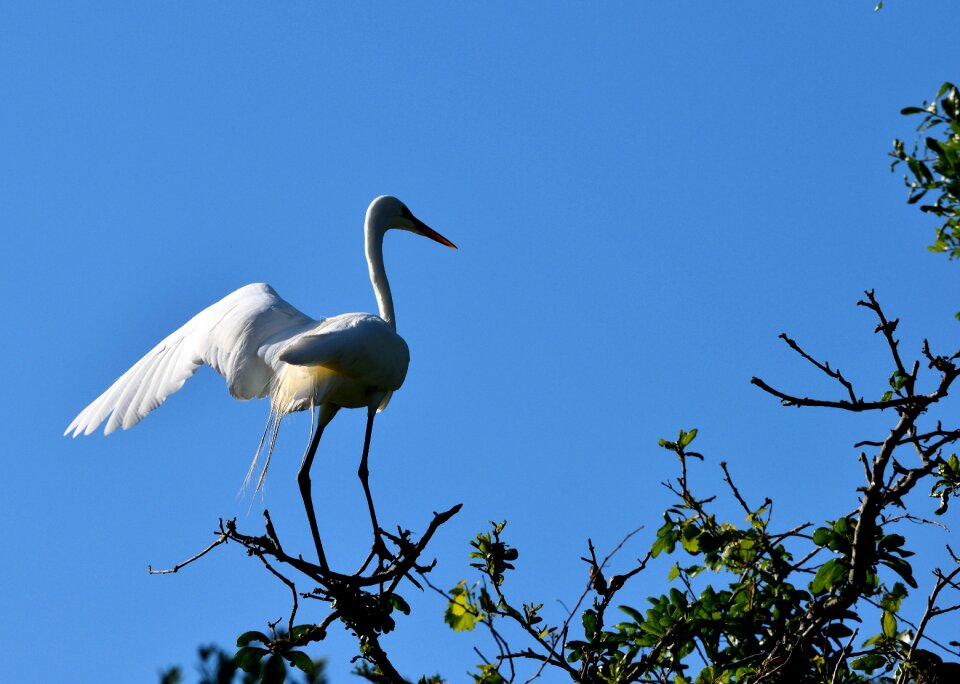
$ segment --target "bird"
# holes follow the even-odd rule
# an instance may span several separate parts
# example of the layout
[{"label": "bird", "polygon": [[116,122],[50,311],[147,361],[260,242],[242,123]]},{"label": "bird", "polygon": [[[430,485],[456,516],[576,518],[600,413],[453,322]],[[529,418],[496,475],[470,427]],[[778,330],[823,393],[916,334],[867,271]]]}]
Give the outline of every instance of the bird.
[{"label": "bird", "polygon": [[247,284],[203,310],[155,346],[73,419],[64,435],[90,435],[104,422],[104,435],[133,426],[182,387],[201,365],[208,365],[225,378],[229,393],[238,400],[270,397],[270,417],[247,476],[248,482],[266,440],[270,447],[256,489],[262,486],[282,418],[289,413],[308,410],[314,416],[311,441],[303,456],[297,479],[321,568],[327,568],[312,500],[310,471],[324,429],[342,408],[368,410],[364,443],[358,475],[362,483],[374,532],[374,551],[383,548],[368,481],[368,456],[374,416],[384,409],[405,378],[409,363],[409,348],[397,331],[394,303],[383,260],[383,239],[387,230],[398,229],[422,236],[456,250],[456,245],[421,221],[396,197],[385,195],[373,199],[366,212],[364,223],[365,254],[379,315],[353,312],[314,320],[281,298],[268,283]]}]

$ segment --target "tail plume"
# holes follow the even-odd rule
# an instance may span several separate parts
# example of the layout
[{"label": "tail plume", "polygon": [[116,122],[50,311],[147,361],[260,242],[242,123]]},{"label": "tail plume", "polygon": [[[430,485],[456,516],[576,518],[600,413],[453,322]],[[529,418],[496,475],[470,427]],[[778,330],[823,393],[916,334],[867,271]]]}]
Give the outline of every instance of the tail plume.
[{"label": "tail plume", "polygon": [[268,445],[267,455],[262,469],[258,478],[254,493],[255,496],[262,489],[276,442],[281,422],[286,413],[283,411],[271,408],[266,425],[240,491],[243,496],[247,491],[260,456],[265,444]]}]

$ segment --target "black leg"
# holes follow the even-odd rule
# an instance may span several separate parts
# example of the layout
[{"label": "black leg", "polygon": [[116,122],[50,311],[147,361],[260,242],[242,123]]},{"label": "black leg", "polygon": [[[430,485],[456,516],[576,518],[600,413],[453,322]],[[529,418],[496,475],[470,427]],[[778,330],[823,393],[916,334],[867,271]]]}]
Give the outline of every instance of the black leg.
[{"label": "black leg", "polygon": [[310,471],[324,428],[336,413],[336,409],[329,411],[323,405],[320,410],[317,424],[309,447],[304,456],[297,478],[316,549],[320,567],[324,570],[328,570],[328,565],[322,547],[312,499]]},{"label": "black leg", "polygon": [[368,482],[368,458],[374,417],[376,413],[375,409],[369,409],[368,413],[363,450],[358,475],[361,481],[366,499],[373,529],[374,539],[373,552],[384,558],[389,557],[380,535],[380,531]]}]

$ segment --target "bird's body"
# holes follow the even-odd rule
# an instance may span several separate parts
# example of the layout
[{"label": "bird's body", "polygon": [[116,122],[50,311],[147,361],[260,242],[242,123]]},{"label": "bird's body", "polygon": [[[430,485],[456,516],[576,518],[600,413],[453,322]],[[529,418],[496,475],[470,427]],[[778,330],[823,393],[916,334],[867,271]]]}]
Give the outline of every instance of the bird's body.
[{"label": "bird's body", "polygon": [[[260,283],[240,288],[204,310],[158,344],[70,422],[65,434],[90,434],[105,422],[104,434],[131,427],[179,389],[204,363],[225,377],[229,393],[237,399],[270,397],[273,426],[271,450],[281,418],[291,412],[319,408],[317,426],[298,478],[321,563],[325,564],[310,499],[309,470],[323,429],[341,408],[368,408],[368,423],[360,471],[378,542],[379,533],[366,479],[366,463],[373,414],[385,407],[393,392],[403,384],[409,362],[408,344],[397,334],[392,295],[383,265],[382,244],[385,231],[394,227],[419,234],[451,247],[455,245],[414,217],[403,203],[390,195],[376,198],[368,208],[364,225],[365,251],[380,314],[352,313],[314,320],[285,301],[268,285]],[[265,465],[258,487],[267,471]]]},{"label": "bird's body", "polygon": [[326,319],[286,345],[281,355],[284,360],[275,377],[271,398],[273,409],[283,413],[302,410],[326,403],[331,403],[342,408],[359,408],[375,404],[378,409],[383,408],[393,391],[400,388],[405,378],[409,362],[409,350],[404,339],[379,317],[371,314],[352,313]]}]

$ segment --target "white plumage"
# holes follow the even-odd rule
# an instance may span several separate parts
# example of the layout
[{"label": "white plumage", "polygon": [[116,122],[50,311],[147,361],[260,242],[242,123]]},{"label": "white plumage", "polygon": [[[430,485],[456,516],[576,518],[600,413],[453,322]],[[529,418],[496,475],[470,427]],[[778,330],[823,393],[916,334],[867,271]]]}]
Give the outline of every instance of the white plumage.
[{"label": "white plumage", "polygon": [[[365,221],[365,250],[371,279],[378,302],[379,314],[352,313],[314,320],[285,301],[267,284],[252,284],[241,288],[200,312],[158,344],[70,422],[65,434],[90,434],[105,422],[104,434],[132,427],[178,389],[204,363],[225,377],[230,395],[241,400],[270,396],[275,435],[281,418],[289,412],[321,408],[311,449],[305,456],[300,479],[305,501],[320,551],[309,495],[309,468],[322,430],[340,408],[367,408],[370,422],[376,410],[385,407],[391,395],[404,381],[409,361],[408,346],[397,333],[392,297],[383,264],[382,244],[385,231],[394,227],[421,235],[453,248],[454,244],[421,222],[396,197],[380,196],[368,208]],[[365,473],[369,436],[369,423],[361,469]],[[376,524],[364,474],[361,474],[377,532]]]},{"label": "white plumage", "polygon": [[153,348],[74,419],[64,434],[92,434],[105,420],[104,434],[132,427],[176,391],[205,363],[225,377],[230,395],[242,400],[271,396],[271,407],[281,415],[331,402],[342,408],[359,408],[369,404],[369,393],[388,394],[402,385],[410,357],[406,343],[381,317],[357,312],[315,321],[282,299],[269,285],[260,283],[242,287],[199,313]]}]

